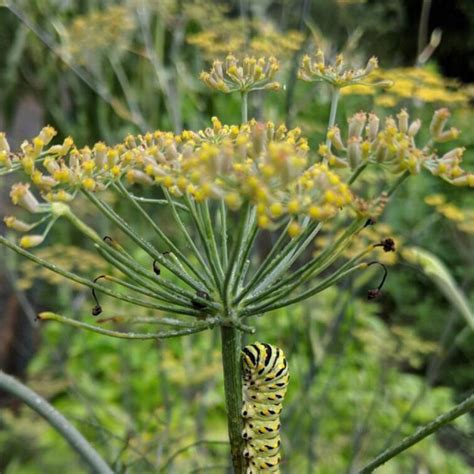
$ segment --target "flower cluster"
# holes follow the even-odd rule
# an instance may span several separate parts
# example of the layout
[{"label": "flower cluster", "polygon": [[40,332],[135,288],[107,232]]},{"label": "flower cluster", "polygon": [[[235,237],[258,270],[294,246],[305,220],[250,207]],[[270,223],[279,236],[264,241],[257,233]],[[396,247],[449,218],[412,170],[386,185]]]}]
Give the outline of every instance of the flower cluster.
[{"label": "flower cluster", "polygon": [[365,95],[375,95],[379,89],[374,86],[381,82],[391,81],[393,84],[390,89],[375,97],[375,104],[385,107],[393,107],[399,102],[405,100],[417,100],[423,102],[437,102],[453,104],[466,104],[469,100],[469,95],[468,90],[461,89],[458,83],[451,79],[446,79],[439,74],[427,68],[395,68],[385,70],[377,69],[365,80],[366,84],[359,84],[350,86],[340,91],[344,95],[356,94]]},{"label": "flower cluster", "polygon": [[461,231],[470,234],[474,234],[474,210],[467,208],[461,208],[452,202],[448,202],[445,196],[441,194],[435,194],[429,195],[424,200],[427,205],[431,206],[443,217],[453,222],[456,227]]},{"label": "flower cluster", "polygon": [[[322,50],[318,50],[313,58],[308,55],[303,56],[298,73],[298,78],[308,82],[326,82],[339,89],[359,83],[366,80],[369,75],[378,67],[378,60],[374,57],[370,58],[365,68],[357,69],[348,68],[342,55],[338,55],[333,65],[326,63],[324,54]],[[391,84],[387,80],[376,84],[380,86],[387,86]]]},{"label": "flower cluster", "polygon": [[[301,47],[305,36],[297,30],[280,31],[271,23],[267,20],[263,22],[256,19],[244,22],[240,19],[231,19],[224,17],[208,26],[202,31],[187,35],[187,42],[197,47],[206,58],[223,58],[230,51],[237,52],[244,51],[248,54],[256,56],[276,56],[283,60],[288,58]],[[204,22],[200,23],[205,26]]]},{"label": "flower cluster", "polygon": [[80,64],[86,65],[95,61],[99,52],[107,52],[112,46],[115,50],[122,49],[127,46],[129,40],[129,36],[135,28],[133,17],[127,7],[116,5],[107,8],[101,11],[94,11],[85,15],[76,16],[68,27],[64,28],[62,37],[63,43],[62,50],[65,55]]},{"label": "flower cluster", "polygon": [[229,54],[224,61],[215,60],[210,71],[201,73],[201,80],[209,87],[225,93],[237,91],[244,93],[257,90],[279,90],[280,84],[274,80],[280,66],[279,62],[274,57],[266,58],[244,57],[241,61],[231,54]]},{"label": "flower cluster", "polygon": [[398,173],[406,170],[413,174],[417,174],[424,168],[441,177],[452,184],[462,186],[474,186],[474,174],[465,172],[461,167],[463,148],[455,148],[439,157],[433,148],[433,144],[451,141],[459,136],[459,131],[455,128],[445,129],[446,124],[449,117],[449,110],[441,109],[435,112],[430,127],[431,140],[424,147],[418,147],[415,138],[421,126],[421,120],[410,121],[408,112],[403,109],[395,118],[391,117],[386,118],[384,128],[380,129],[380,119],[373,113],[367,114],[363,112],[357,113],[349,119],[348,133],[347,140],[343,141],[339,127],[335,126],[329,129],[327,136],[332,145],[331,148],[324,144],[320,145],[319,150],[320,155],[325,158],[330,165],[336,167],[348,167],[354,170],[365,163],[379,163],[384,165],[393,173]]},{"label": "flower cluster", "polygon": [[[310,164],[308,157],[309,147],[299,128],[288,130],[284,125],[276,126],[271,122],[261,123],[253,120],[240,126],[223,125],[214,117],[212,127],[199,132],[185,131],[178,135],[160,131],[143,135],[126,137],[123,143],[110,147],[102,143],[80,149],[75,147],[69,137],[61,144],[45,148],[55,132],[48,126],[31,142],[22,143],[21,152],[15,155],[8,152],[9,167],[21,167],[29,177],[31,183],[39,189],[44,199],[50,203],[72,201],[78,189],[97,193],[104,190],[110,185],[122,179],[130,184],[157,185],[166,189],[176,198],[188,196],[198,202],[210,199],[223,200],[231,210],[237,210],[247,201],[256,207],[259,227],[270,228],[288,216],[292,221],[288,231],[293,237],[300,232],[299,217],[306,216],[317,221],[328,219],[353,202],[353,197],[347,184],[324,164]],[[31,213],[44,213],[49,203],[40,203],[31,190],[30,183],[17,183],[12,187],[11,196],[13,202]],[[26,233],[32,229],[32,225],[12,217],[6,217],[7,226]],[[42,243],[43,235],[23,237],[22,246],[29,247]]]}]

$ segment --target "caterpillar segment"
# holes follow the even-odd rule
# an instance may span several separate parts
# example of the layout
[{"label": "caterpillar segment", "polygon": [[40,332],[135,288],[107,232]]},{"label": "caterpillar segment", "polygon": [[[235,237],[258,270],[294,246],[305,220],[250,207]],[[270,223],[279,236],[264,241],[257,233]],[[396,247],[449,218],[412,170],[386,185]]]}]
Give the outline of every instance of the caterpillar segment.
[{"label": "caterpillar segment", "polygon": [[281,459],[280,452],[280,414],[289,379],[288,365],[282,349],[267,344],[258,342],[247,346],[242,350],[243,382],[243,397],[242,416],[244,420],[244,428],[241,436],[245,439],[245,447],[243,455],[247,460],[247,474],[280,473],[279,467]]}]

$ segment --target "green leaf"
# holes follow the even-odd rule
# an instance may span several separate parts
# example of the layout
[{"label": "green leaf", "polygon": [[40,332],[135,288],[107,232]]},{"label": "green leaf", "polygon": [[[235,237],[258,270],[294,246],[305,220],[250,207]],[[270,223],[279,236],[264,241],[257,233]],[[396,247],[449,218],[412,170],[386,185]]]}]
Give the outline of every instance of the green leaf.
[{"label": "green leaf", "polygon": [[420,266],[424,272],[435,284],[443,294],[458,311],[462,314],[470,328],[474,331],[474,315],[470,307],[466,297],[444,263],[436,256],[427,250],[417,247],[410,247],[403,250],[403,257],[409,262]]}]

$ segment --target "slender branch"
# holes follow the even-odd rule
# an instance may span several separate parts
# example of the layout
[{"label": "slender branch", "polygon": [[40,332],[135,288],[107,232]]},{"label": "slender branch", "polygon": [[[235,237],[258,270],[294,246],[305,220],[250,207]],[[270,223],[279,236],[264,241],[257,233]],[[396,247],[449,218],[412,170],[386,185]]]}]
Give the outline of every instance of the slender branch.
[{"label": "slender branch", "polygon": [[233,286],[236,275],[237,261],[238,257],[241,252],[243,244],[243,238],[248,219],[251,211],[250,204],[247,204],[242,211],[241,214],[237,232],[233,241],[229,265],[224,278],[223,293],[225,298],[226,304],[230,304],[230,292]]},{"label": "slender branch", "polygon": [[399,444],[383,452],[372,461],[359,471],[359,474],[367,474],[371,473],[376,469],[397,455],[411,447],[438,430],[443,426],[448,423],[474,409],[474,393],[462,402],[449,411],[441,415],[423,427],[417,430],[414,434],[404,438]]},{"label": "slender branch", "polygon": [[[181,218],[178,213],[176,203],[172,200],[170,195],[167,189],[163,187],[163,191],[171,208],[173,216],[176,222],[188,243],[193,252],[198,260],[209,279],[211,279],[212,275],[207,264],[195,244],[194,241],[188,232]],[[188,207],[184,206],[187,212],[191,212]]]},{"label": "slender branch", "polygon": [[367,162],[360,164],[354,171],[349,178],[347,182],[348,185],[350,185],[354,183],[360,175],[366,168],[368,164],[368,162]]},{"label": "slender branch", "polygon": [[222,265],[225,272],[228,265],[228,248],[227,241],[228,237],[227,228],[227,211],[224,200],[222,199],[219,204],[220,221],[221,231],[221,243]]},{"label": "slender branch", "polygon": [[[128,191],[122,183],[118,180],[116,187],[127,200],[133,204],[133,205],[150,225],[167,247],[174,252],[179,259],[191,270],[202,284],[207,285],[206,281],[189,260],[169,238],[164,233],[145,210],[134,200],[129,195]],[[192,281],[192,277],[186,272],[181,272],[188,276]],[[196,288],[197,290],[199,285],[195,281]]]},{"label": "slender branch", "polygon": [[2,236],[0,236],[0,244],[3,244],[17,253],[54,272],[68,279],[85,286],[102,292],[103,293],[115,298],[138,306],[161,311],[171,312],[177,314],[183,314],[193,316],[200,316],[201,312],[190,308],[187,310],[175,307],[159,305],[113,291],[105,286],[95,283],[87,279],[65,270],[25,250]]},{"label": "slender branch", "polygon": [[120,253],[111,248],[102,247],[97,245],[96,247],[98,252],[103,258],[129,278],[136,283],[140,283],[141,286],[149,290],[152,293],[147,295],[155,299],[186,307],[190,307],[190,299],[182,296],[178,293],[174,293],[165,289],[157,288],[157,282],[158,278],[156,274],[149,272],[140,266],[133,260],[130,261],[126,258],[122,259]]},{"label": "slender branch", "polygon": [[250,280],[243,290],[242,290],[234,302],[237,303],[243,299],[253,288],[256,283],[260,280],[262,276],[266,271],[269,266],[274,262],[275,258],[274,258],[280,250],[288,236],[288,232],[287,232],[290,222],[288,222],[284,229],[283,229],[274,245]]},{"label": "slender branch", "polygon": [[220,279],[222,283],[224,276],[224,272],[222,266],[221,260],[217,246],[216,238],[213,224],[211,218],[209,209],[209,205],[207,201],[197,206],[201,219],[204,225],[204,229],[206,234],[206,238],[209,243],[209,247],[211,252],[211,257],[217,270]]},{"label": "slender branch", "polygon": [[110,330],[69,318],[50,312],[43,312],[38,315],[38,319],[42,321],[52,320],[74,327],[107,336],[124,339],[137,339],[141,340],[152,339],[163,339],[191,334],[203,331],[217,323],[217,318],[209,318],[207,322],[203,323],[195,323],[194,327],[189,327],[172,331],[165,331],[154,333],[132,333]]},{"label": "slender branch", "polygon": [[241,97],[241,116],[242,124],[247,123],[248,121],[248,93],[244,92],[242,92]]},{"label": "slender branch", "polygon": [[[328,130],[333,127],[335,123],[338,103],[340,93],[338,88],[336,87],[332,87],[331,104],[330,112],[327,129]],[[327,136],[326,141],[326,145],[330,151],[331,147],[331,141]]]},{"label": "slender branch", "polygon": [[197,230],[202,242],[211,271],[214,281],[216,291],[220,291],[221,281],[219,276],[219,272],[216,266],[216,263],[213,258],[212,252],[210,247],[210,243],[206,237],[205,227],[199,214],[196,209],[195,205],[186,194],[186,202]]},{"label": "slender branch", "polygon": [[13,395],[22,401],[46,420],[51,426],[55,428],[78,454],[94,473],[101,474],[114,474],[110,468],[97,452],[73,425],[41,396],[14,378],[0,370],[0,388],[5,391]]},{"label": "slender branch", "polygon": [[172,465],[173,461],[181,454],[187,451],[192,448],[203,445],[229,445],[229,441],[219,441],[205,440],[201,440],[190,444],[179,449],[172,454],[159,470],[160,473],[164,473],[168,472],[168,468]]},{"label": "slender branch", "polygon": [[188,208],[184,205],[183,204],[173,200],[170,203],[170,200],[166,199],[144,198],[146,197],[137,196],[132,193],[129,192],[130,197],[134,200],[138,202],[149,203],[153,204],[164,205],[166,206],[172,203],[174,206],[186,212],[189,212]]},{"label": "slender branch", "polygon": [[410,175],[409,171],[407,169],[395,182],[389,189],[387,192],[387,196],[389,197],[393,195],[393,194],[400,186]]},{"label": "slender branch", "polygon": [[[171,263],[147,241],[145,240],[129,226],[127,222],[122,219],[109,205],[99,199],[92,193],[87,191],[83,191],[84,193],[109,220],[114,223],[137,244],[153,258],[173,273],[180,279],[196,290],[202,290],[202,286],[198,284],[180,269]],[[164,280],[161,280],[162,284],[175,291],[177,290],[182,292],[186,290]],[[193,297],[191,293],[187,292],[189,296]]]},{"label": "slender branch", "polygon": [[320,283],[294,297],[283,300],[276,296],[275,299],[257,306],[250,306],[243,310],[240,314],[241,317],[246,317],[267,312],[297,303],[325,290],[358,269],[362,269],[367,267],[367,263],[361,263],[343,272],[339,271],[336,272]]}]

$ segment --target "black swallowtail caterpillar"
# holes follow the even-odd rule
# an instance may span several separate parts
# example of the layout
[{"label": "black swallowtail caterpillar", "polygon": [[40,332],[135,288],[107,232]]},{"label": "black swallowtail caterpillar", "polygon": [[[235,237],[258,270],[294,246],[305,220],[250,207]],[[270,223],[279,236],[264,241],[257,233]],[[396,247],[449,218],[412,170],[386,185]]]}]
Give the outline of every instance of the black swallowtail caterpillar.
[{"label": "black swallowtail caterpillar", "polygon": [[248,463],[247,474],[272,473],[279,473],[280,455],[280,415],[282,408],[282,404],[287,388],[289,377],[288,365],[282,350],[269,344],[256,342],[247,346],[242,350],[243,380],[243,398],[242,415],[244,419],[244,428],[241,436],[247,441],[243,454]]}]

